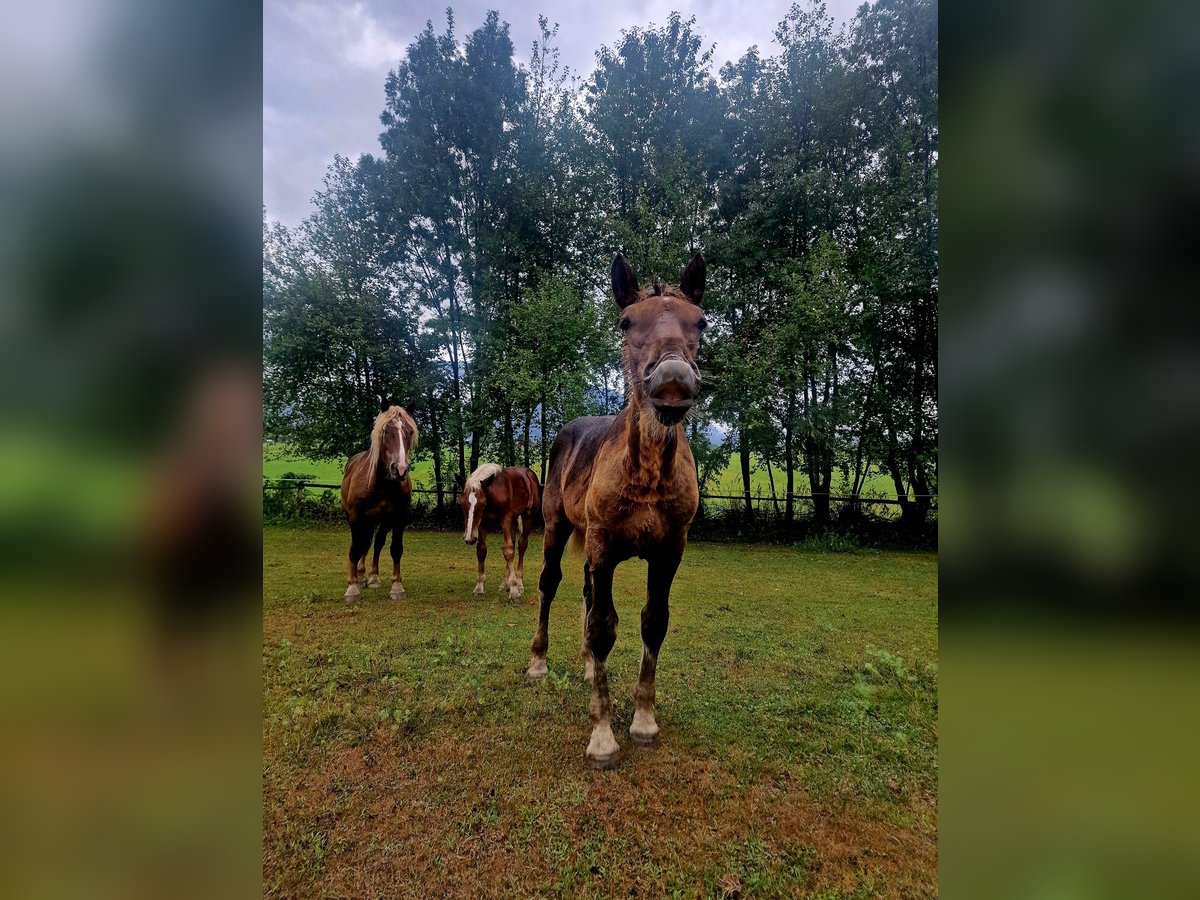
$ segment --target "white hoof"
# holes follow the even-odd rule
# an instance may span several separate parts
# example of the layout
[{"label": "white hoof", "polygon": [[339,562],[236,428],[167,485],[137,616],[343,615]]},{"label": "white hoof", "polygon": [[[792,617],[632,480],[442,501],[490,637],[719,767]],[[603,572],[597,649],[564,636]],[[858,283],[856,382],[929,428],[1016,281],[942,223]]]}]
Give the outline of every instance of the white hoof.
[{"label": "white hoof", "polygon": [[381,586],[381,583],[378,575],[373,573],[368,580],[366,586],[369,588],[377,588]]},{"label": "white hoof", "polygon": [[478,596],[484,596],[485,592],[484,586],[483,582],[478,582],[475,587],[473,591],[473,595]]},{"label": "white hoof", "polygon": [[659,728],[651,711],[638,709],[635,713],[630,729],[630,736],[635,743],[642,746],[649,746],[657,743]]},{"label": "white hoof", "polygon": [[508,598],[511,601],[519,601],[522,596],[522,590],[515,584],[509,587]]},{"label": "white hoof", "polygon": [[607,769],[613,767],[619,761],[620,749],[614,737],[609,722],[594,728],[586,753],[588,759],[594,769]]},{"label": "white hoof", "polygon": [[541,657],[533,656],[527,669],[526,676],[529,681],[534,682],[539,681],[548,673],[548,667],[546,657]]},{"label": "white hoof", "polygon": [[348,587],[344,595],[344,600],[348,602],[358,600],[361,596],[361,589],[358,583],[351,583]]},{"label": "white hoof", "polygon": [[402,600],[406,598],[406,593],[402,585],[393,584],[389,596],[390,600]]}]

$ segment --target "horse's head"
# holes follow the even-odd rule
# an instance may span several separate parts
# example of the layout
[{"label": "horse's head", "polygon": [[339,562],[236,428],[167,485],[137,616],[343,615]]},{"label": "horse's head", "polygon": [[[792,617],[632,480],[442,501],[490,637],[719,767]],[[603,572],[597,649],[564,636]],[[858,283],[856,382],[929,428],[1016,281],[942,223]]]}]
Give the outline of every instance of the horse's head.
[{"label": "horse's head", "polygon": [[379,415],[374,426],[372,438],[372,452],[377,469],[387,481],[401,481],[407,476],[409,468],[409,454],[415,449],[417,441],[417,431],[415,422],[409,414],[400,407],[393,406]]},{"label": "horse's head", "polygon": [[465,522],[463,537],[464,542],[468,545],[473,545],[477,542],[479,529],[486,503],[486,495],[482,486],[475,483],[469,482],[462,494],[460,500]]},{"label": "horse's head", "polygon": [[699,393],[701,378],[696,361],[700,337],[707,323],[701,306],[706,273],[704,258],[697,252],[683,271],[678,289],[655,282],[653,287],[644,291],[639,289],[637,278],[623,255],[618,253],[612,266],[612,284],[615,298],[622,311],[620,326],[624,334],[624,359],[635,403],[648,404],[659,422],[665,425],[673,425],[681,421]]}]

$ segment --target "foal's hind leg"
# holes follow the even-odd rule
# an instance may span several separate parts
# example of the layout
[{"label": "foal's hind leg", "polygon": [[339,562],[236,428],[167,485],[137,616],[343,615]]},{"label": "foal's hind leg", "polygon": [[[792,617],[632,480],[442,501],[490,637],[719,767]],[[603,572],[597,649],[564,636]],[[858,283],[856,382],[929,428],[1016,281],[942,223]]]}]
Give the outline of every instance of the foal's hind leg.
[{"label": "foal's hind leg", "polygon": [[630,729],[631,738],[640,745],[649,745],[656,742],[659,730],[654,714],[656,665],[658,653],[666,634],[669,621],[669,593],[673,579],[682,557],[682,547],[677,553],[673,550],[660,557],[653,558],[649,561],[647,581],[647,601],[641,613],[641,627],[643,643],[643,652],[637,685],[634,692],[635,710]]},{"label": "foal's hind leg", "polygon": [[372,564],[369,577],[366,586],[370,588],[380,587],[379,564],[381,553],[386,543],[386,539],[389,531],[389,526],[385,523],[380,525],[375,536],[373,556]]},{"label": "foal's hind leg", "polygon": [[518,597],[523,596],[524,589],[523,580],[523,561],[528,544],[529,536],[533,528],[532,515],[527,512],[520,517],[521,528],[518,549],[518,558],[515,582],[516,593]]},{"label": "foal's hind leg", "polygon": [[582,650],[584,661],[584,679],[591,684],[594,680],[594,659],[588,644],[588,618],[592,603],[592,586],[589,564],[585,561],[583,565],[583,600],[582,627]]},{"label": "foal's hind leg", "polygon": [[543,542],[543,561],[539,582],[539,619],[536,633],[531,645],[532,655],[527,671],[527,678],[532,681],[540,680],[548,671],[546,657],[548,646],[548,619],[550,608],[562,578],[561,560],[573,527],[564,514],[556,518],[547,513]]}]

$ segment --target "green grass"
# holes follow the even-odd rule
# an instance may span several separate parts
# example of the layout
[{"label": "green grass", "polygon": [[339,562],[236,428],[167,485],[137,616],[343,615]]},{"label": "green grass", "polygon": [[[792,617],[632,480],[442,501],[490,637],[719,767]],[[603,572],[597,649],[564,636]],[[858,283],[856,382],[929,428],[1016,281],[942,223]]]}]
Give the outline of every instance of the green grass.
[{"label": "green grass", "polygon": [[525,604],[510,604],[498,594],[500,548],[492,547],[485,598],[473,598],[475,558],[455,533],[409,532],[403,566],[408,600],[389,602],[386,588],[367,591],[358,605],[343,604],[344,530],[267,528],[264,534],[264,890],[274,895],[411,895],[438,883],[439,895],[648,896],[930,896],[936,895],[937,689],[937,558],[930,554],[805,552],[781,547],[691,543],[672,591],[671,624],[658,666],[659,748],[635,749],[627,736],[640,648],[637,624],[644,593],[645,563],[633,560],[618,568],[614,589],[621,625],[610,663],[615,729],[625,754],[617,770],[595,774],[586,765],[588,687],[580,675],[581,560],[570,556],[550,623],[550,676],[537,687],[523,683],[533,629],[540,537],[528,547]]}]

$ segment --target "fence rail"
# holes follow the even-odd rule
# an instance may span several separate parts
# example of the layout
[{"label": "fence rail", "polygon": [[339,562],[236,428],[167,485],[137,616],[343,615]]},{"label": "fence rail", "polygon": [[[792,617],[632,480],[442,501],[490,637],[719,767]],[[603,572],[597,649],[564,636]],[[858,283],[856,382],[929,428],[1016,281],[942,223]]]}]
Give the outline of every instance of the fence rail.
[{"label": "fence rail", "polygon": [[[930,508],[937,509],[937,494],[913,494],[906,500],[890,498],[878,498],[863,496],[840,496],[820,494],[794,494],[771,495],[753,494],[749,495],[750,502],[784,502],[788,499],[814,501],[818,499],[825,499],[831,502],[845,502],[866,505],[893,505],[898,506],[920,499],[929,499],[933,501]],[[340,489],[341,485],[316,482],[305,479],[285,478],[271,479],[264,477],[264,486],[276,486],[286,484],[295,484],[299,499],[302,491],[309,489]],[[718,500],[745,502],[747,494],[726,495],[700,493],[701,501]],[[413,493],[436,495],[439,491],[429,488],[413,488]],[[451,494],[451,488],[444,488],[442,494]]]}]

